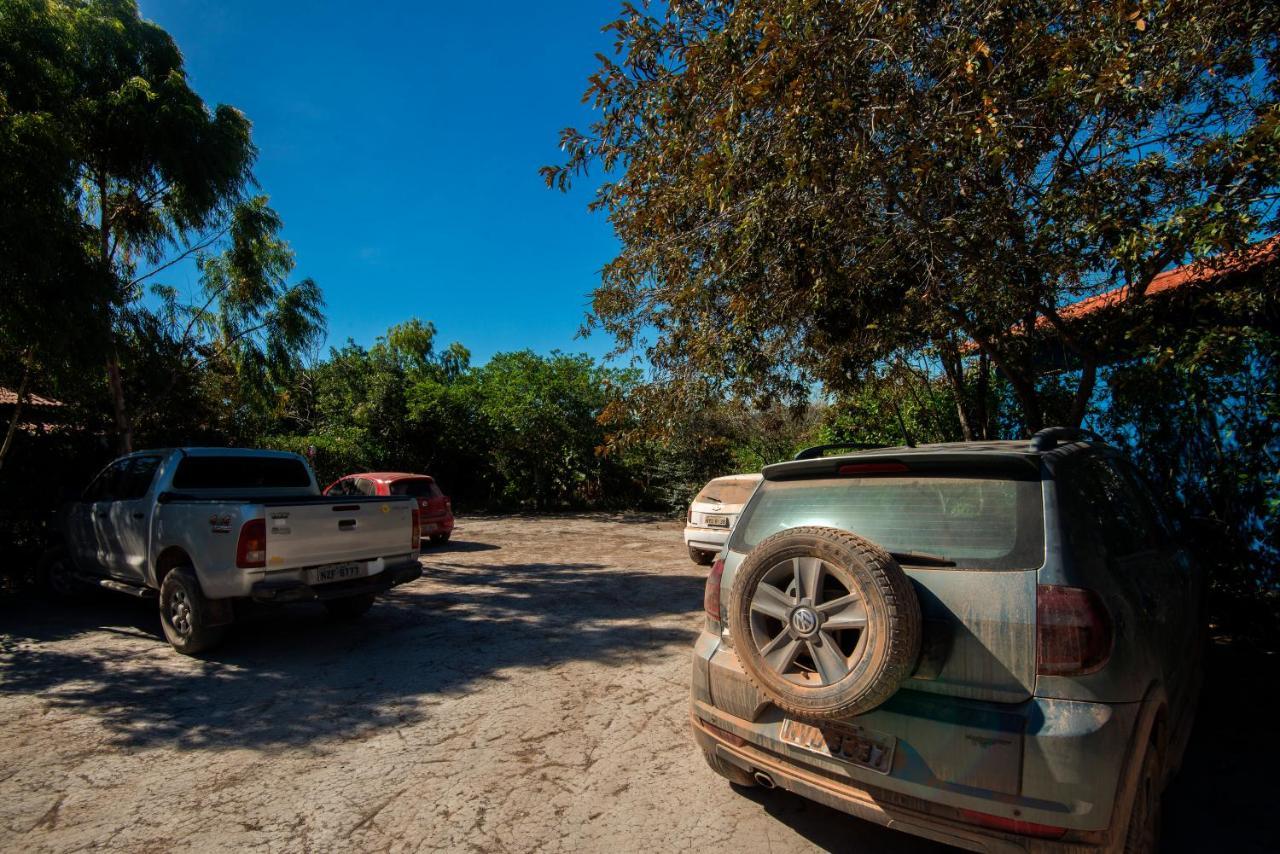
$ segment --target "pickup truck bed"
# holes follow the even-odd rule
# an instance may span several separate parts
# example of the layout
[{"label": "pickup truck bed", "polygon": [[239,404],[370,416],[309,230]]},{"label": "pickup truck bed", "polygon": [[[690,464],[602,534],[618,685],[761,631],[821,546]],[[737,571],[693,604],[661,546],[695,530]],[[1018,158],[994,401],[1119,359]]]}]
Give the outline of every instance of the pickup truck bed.
[{"label": "pickup truck bed", "polygon": [[300,456],[278,452],[229,449],[182,449],[138,452],[115,461],[104,470],[67,514],[67,550],[76,572],[114,590],[157,591],[166,634],[181,652],[208,645],[175,643],[173,628],[197,620],[196,631],[228,625],[234,617],[233,601],[290,602],[317,598],[348,617],[368,608],[374,594],[420,577],[418,506],[412,497],[322,497],[309,467]]}]

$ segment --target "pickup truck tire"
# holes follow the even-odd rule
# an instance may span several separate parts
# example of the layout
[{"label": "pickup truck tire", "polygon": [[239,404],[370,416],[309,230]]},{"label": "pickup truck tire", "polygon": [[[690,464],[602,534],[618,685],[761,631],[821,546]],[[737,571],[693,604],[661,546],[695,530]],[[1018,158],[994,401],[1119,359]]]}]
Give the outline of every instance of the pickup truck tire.
[{"label": "pickup truck tire", "polygon": [[432,545],[438,545],[446,543],[450,538],[450,534],[446,533],[444,534],[438,534],[430,535],[429,539]]},{"label": "pickup truck tire", "polygon": [[44,553],[39,564],[37,580],[41,589],[51,597],[62,600],[70,600],[85,592],[88,587],[76,577],[75,568],[67,552],[59,547]]},{"label": "pickup truck tire", "polygon": [[201,589],[194,570],[189,567],[176,567],[165,575],[160,588],[159,607],[161,622],[166,639],[177,652],[187,655],[195,655],[212,648],[222,641],[226,633],[226,625],[210,626],[211,608]]},{"label": "pickup truck tire", "polygon": [[322,601],[325,607],[331,617],[342,620],[356,620],[370,610],[375,600],[375,594],[367,593],[359,595]]},{"label": "pickup truck tire", "polygon": [[842,718],[867,712],[887,700],[910,674],[920,654],[922,613],[912,584],[894,558],[874,543],[846,531],[823,527],[797,527],[768,537],[756,546],[736,572],[731,588],[729,615],[735,650],[748,676],[774,704],[789,713],[808,718]]}]

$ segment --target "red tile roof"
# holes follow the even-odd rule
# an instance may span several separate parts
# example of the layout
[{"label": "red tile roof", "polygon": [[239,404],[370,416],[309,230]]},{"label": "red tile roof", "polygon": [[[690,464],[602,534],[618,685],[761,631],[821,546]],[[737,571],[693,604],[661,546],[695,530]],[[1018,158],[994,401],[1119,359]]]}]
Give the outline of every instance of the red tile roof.
[{"label": "red tile roof", "polygon": [[[1144,296],[1152,296],[1185,287],[1208,284],[1229,275],[1251,271],[1280,260],[1280,234],[1236,253],[1205,260],[1166,271],[1157,275],[1144,292]],[[1081,317],[1122,303],[1128,296],[1126,287],[1120,287],[1073,303],[1060,309],[1059,315],[1065,320]],[[1037,321],[1038,326],[1047,325],[1047,319],[1041,316]]]},{"label": "red tile roof", "polygon": [[[64,406],[62,402],[31,393],[28,393],[24,406],[49,407],[59,407]],[[0,405],[16,405],[18,396],[16,392],[8,388],[0,386]]]}]

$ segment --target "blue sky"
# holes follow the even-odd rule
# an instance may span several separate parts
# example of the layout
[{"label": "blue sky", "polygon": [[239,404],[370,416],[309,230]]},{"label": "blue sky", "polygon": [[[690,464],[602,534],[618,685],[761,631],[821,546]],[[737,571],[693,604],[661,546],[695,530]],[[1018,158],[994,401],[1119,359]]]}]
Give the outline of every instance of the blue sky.
[{"label": "blue sky", "polygon": [[[612,343],[600,333],[574,340],[600,272],[617,247],[605,217],[586,213],[591,188],[583,182],[568,196],[545,188],[536,168],[558,159],[557,136],[563,125],[586,126],[592,113],[579,102],[597,51],[611,51],[611,40],[599,31],[619,7],[611,0],[532,3],[268,2],[257,0],[140,0],[142,14],[171,32],[185,56],[190,81],[207,102],[234,104],[251,119],[260,153],[255,175],[286,223],[285,235],[297,254],[299,276],[313,276],[326,294],[330,345],[352,338],[367,346],[391,324],[416,316],[437,325],[441,342],[462,341],[479,364],[498,351],[529,348],[544,354],[554,349],[603,355]],[[185,290],[195,285],[193,268],[183,267],[161,280]]]}]

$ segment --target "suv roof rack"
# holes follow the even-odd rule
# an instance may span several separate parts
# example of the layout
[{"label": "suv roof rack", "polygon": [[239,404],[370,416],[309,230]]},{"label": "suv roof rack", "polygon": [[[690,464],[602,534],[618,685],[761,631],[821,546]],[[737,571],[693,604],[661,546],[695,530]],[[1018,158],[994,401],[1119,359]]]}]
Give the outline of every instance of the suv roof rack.
[{"label": "suv roof rack", "polygon": [[1059,426],[1055,426],[1042,429],[1036,432],[1030,440],[1030,450],[1038,452],[1046,451],[1055,447],[1060,440],[1075,441],[1086,439],[1102,442],[1107,442],[1102,436],[1088,429]]},{"label": "suv roof rack", "polygon": [[864,450],[880,448],[886,446],[868,443],[835,443],[814,446],[805,449],[796,454],[793,459],[800,460],[816,459],[822,457],[826,451],[838,449],[857,450]]}]

